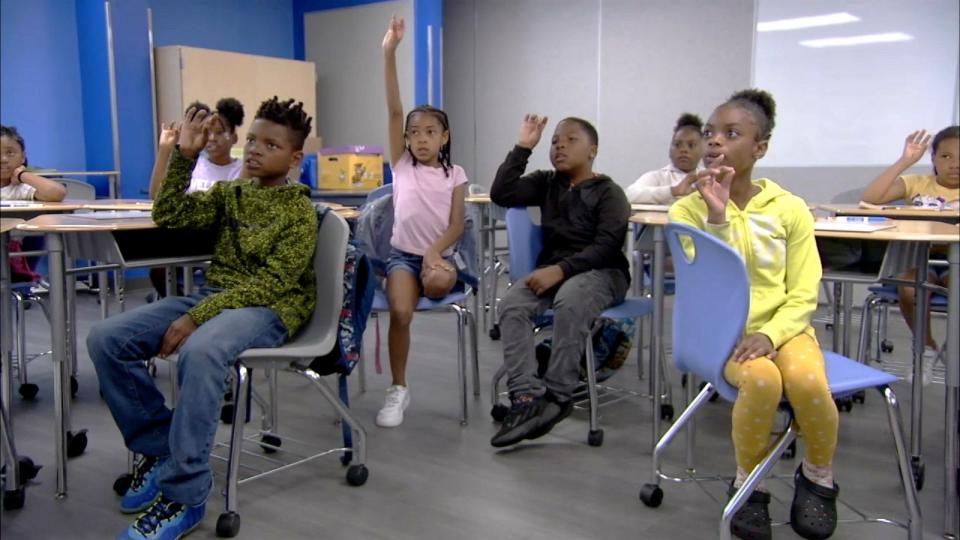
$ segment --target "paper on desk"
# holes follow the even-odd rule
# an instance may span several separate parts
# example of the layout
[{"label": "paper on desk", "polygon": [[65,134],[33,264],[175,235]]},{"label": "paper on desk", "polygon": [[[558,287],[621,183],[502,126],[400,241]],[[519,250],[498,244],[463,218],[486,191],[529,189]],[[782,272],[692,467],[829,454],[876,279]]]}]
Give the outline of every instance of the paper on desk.
[{"label": "paper on desk", "polygon": [[151,211],[135,210],[128,210],[126,211],[98,211],[73,214],[71,217],[105,220],[122,219],[126,219],[151,217]]},{"label": "paper on desk", "polygon": [[42,203],[35,202],[31,201],[19,200],[0,200],[0,207],[21,207],[26,208],[39,207],[43,206]]},{"label": "paper on desk", "polygon": [[815,230],[826,231],[861,232],[872,232],[896,227],[896,222],[887,218],[848,216],[841,216],[837,217],[818,218],[815,223]]}]

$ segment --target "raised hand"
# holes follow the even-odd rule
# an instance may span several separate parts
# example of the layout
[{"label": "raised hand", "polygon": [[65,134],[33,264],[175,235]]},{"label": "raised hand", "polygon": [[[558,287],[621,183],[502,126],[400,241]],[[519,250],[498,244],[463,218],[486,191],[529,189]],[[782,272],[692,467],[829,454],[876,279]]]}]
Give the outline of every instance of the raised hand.
[{"label": "raised hand", "polygon": [[518,145],[525,148],[532,149],[537,145],[541,138],[544,129],[548,121],[548,117],[544,116],[540,116],[533,114],[527,114],[522,121],[519,132]]},{"label": "raised hand", "polygon": [[401,17],[392,16],[390,21],[382,43],[382,47],[385,51],[394,52],[401,41],[405,32],[405,20]]},{"label": "raised hand", "polygon": [[902,155],[901,160],[910,165],[914,164],[921,159],[927,150],[932,136],[925,130],[919,130],[912,133],[906,138]]},{"label": "raised hand", "polygon": [[161,126],[161,130],[158,144],[160,147],[171,148],[177,143],[180,131],[178,123],[174,122],[170,123],[163,123]]},{"label": "raised hand", "polygon": [[708,208],[708,222],[717,224],[726,222],[725,210],[730,196],[730,188],[736,171],[727,165],[716,168],[708,168],[698,173],[696,185]]},{"label": "raised hand", "polygon": [[209,127],[205,120],[208,115],[208,111],[200,110],[192,107],[187,110],[184,120],[180,126],[180,131],[178,143],[181,154],[191,159],[195,159],[206,144]]}]

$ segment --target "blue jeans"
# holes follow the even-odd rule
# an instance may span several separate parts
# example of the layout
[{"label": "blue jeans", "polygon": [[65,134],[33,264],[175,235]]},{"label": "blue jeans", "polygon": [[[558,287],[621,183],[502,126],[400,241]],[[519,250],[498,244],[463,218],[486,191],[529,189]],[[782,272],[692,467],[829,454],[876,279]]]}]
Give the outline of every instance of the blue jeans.
[{"label": "blue jeans", "polygon": [[87,339],[88,351],[97,373],[102,393],[129,449],[134,452],[150,456],[171,456],[158,474],[158,483],[164,495],[177,502],[193,506],[204,503],[212,486],[209,457],[219,420],[219,413],[229,372],[239,354],[249,348],[278,346],[287,339],[287,330],[275,313],[265,306],[225,310],[199,327],[185,342],[179,351],[178,370],[178,401],[174,410],[166,407],[164,397],[147,371],[145,361],[157,355],[168,326],[205,297],[219,290],[205,287],[189,297],[169,297],[101,321],[92,328]]}]

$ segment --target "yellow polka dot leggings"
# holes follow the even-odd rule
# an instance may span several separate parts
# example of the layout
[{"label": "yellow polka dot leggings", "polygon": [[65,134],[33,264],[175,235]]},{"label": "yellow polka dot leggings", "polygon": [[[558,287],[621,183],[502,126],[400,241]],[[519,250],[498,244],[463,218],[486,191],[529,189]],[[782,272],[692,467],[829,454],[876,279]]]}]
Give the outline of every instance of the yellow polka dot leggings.
[{"label": "yellow polka dot leggings", "polygon": [[759,463],[770,446],[772,430],[778,405],[784,392],[793,409],[807,449],[806,461],[815,466],[831,466],[837,441],[838,413],[828,388],[823,355],[816,340],[806,333],[801,333],[782,345],[774,359],[763,357],[738,363],[731,360],[725,365],[725,379],[740,390],[733,409],[732,433],[738,467],[749,472]]}]

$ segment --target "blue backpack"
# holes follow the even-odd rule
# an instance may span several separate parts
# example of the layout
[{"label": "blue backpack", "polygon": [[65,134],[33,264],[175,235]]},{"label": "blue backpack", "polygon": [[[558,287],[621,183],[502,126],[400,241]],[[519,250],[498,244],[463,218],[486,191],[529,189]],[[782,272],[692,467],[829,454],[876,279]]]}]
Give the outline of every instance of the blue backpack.
[{"label": "blue backpack", "polygon": [[[326,355],[315,358],[310,365],[311,369],[321,375],[340,374],[348,376],[359,361],[363,342],[363,336],[372,308],[376,284],[369,259],[351,239],[347,246],[344,264],[343,287],[344,291],[339,326],[338,346]],[[330,210],[325,206],[317,206],[318,222],[322,227],[323,218]]]}]

